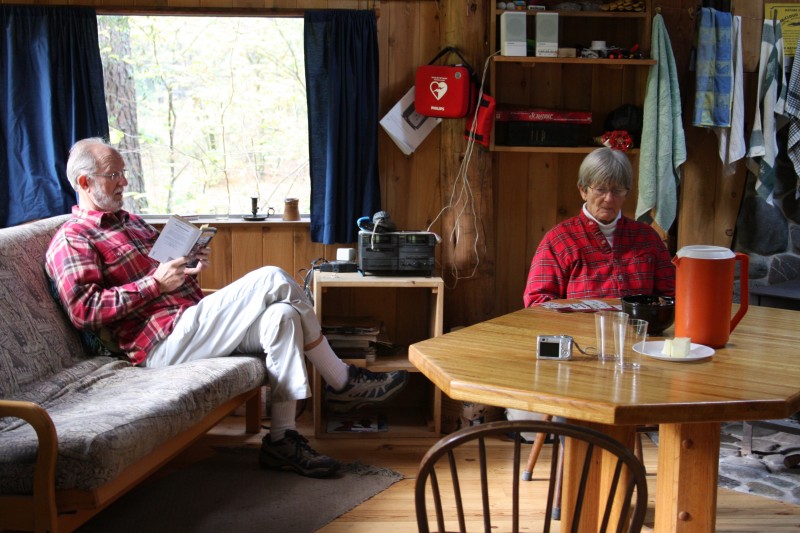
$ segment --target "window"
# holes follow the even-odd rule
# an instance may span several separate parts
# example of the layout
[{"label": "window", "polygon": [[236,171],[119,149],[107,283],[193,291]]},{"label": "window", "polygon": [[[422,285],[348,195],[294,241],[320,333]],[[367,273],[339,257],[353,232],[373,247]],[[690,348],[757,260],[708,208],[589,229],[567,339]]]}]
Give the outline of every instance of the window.
[{"label": "window", "polygon": [[256,197],[263,213],[269,206],[281,213],[285,197],[299,198],[300,210],[307,212],[310,204],[306,94],[303,48],[303,20],[299,18],[159,16],[98,16],[98,22],[111,140],[125,156],[128,178],[126,209],[139,214],[250,214],[252,197]]}]

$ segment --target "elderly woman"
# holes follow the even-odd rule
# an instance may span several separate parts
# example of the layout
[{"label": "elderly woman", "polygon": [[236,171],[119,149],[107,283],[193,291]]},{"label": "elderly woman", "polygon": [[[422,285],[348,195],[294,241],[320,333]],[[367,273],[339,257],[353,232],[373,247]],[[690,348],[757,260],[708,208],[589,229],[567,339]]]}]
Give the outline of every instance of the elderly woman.
[{"label": "elderly woman", "polygon": [[632,186],[632,170],[630,162],[623,152],[606,148],[600,148],[590,153],[581,164],[577,186],[585,202],[579,215],[559,223],[545,235],[533,258],[523,298],[526,308],[553,299],[619,297],[630,294],[654,294],[674,296],[675,272],[669,252],[655,230],[647,224],[622,216],[622,207]]}]

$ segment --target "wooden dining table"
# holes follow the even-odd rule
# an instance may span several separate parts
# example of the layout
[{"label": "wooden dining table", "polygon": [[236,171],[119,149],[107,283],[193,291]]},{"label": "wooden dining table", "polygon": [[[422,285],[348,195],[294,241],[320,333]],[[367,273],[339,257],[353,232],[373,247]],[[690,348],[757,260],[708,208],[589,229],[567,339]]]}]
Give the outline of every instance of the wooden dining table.
[{"label": "wooden dining table", "polygon": [[[612,360],[604,362],[575,350],[571,360],[544,360],[535,358],[537,335],[570,335],[583,350],[595,344],[594,315],[590,312],[565,313],[542,307],[527,308],[412,345],[409,350],[410,362],[452,399],[549,414],[598,429],[633,447],[637,425],[658,425],[658,452],[654,527],[656,532],[712,532],[715,528],[721,422],[786,418],[800,409],[800,311],[751,306],[724,346],[704,360],[663,360],[644,355],[640,368],[619,370]],[[654,341],[673,336],[671,326],[661,336],[648,339]],[[565,491],[571,475],[565,463]]]}]

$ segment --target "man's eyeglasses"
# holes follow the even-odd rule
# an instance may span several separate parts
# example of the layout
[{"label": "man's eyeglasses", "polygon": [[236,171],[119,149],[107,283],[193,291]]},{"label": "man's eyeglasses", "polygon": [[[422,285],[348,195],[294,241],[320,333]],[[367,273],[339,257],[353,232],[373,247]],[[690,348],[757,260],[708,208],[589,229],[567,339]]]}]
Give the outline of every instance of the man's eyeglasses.
[{"label": "man's eyeglasses", "polygon": [[106,178],[113,182],[116,182],[120,180],[125,177],[126,170],[124,168],[123,170],[110,173],[93,173],[88,175],[93,176],[97,176]]},{"label": "man's eyeglasses", "polygon": [[596,195],[601,196],[606,196],[610,192],[614,198],[623,198],[627,196],[630,190],[626,189],[617,189],[597,188],[588,186]]}]

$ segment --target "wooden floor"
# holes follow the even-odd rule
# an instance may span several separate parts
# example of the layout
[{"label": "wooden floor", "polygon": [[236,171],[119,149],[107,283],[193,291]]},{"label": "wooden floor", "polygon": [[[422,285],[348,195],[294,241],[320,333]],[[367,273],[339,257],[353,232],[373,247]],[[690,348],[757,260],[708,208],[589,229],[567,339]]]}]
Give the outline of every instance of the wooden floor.
[{"label": "wooden floor", "polygon": [[[413,492],[417,466],[423,454],[435,442],[436,438],[398,438],[314,439],[310,417],[306,414],[301,417],[298,430],[307,436],[315,449],[345,462],[356,461],[390,468],[403,474],[406,478],[319,530],[324,533],[373,533],[416,532]],[[800,506],[719,488],[718,499],[717,532],[795,532],[800,532]],[[200,440],[172,465],[177,466],[209,455],[212,445],[258,445],[263,434],[248,437],[243,431],[243,420],[239,417],[231,417]],[[649,490],[651,505],[646,523],[652,525],[657,450],[650,440],[644,437],[644,459],[650,481]],[[501,457],[510,453],[508,443],[498,440],[490,449],[490,453]],[[547,445],[539,461],[549,459]]]}]

